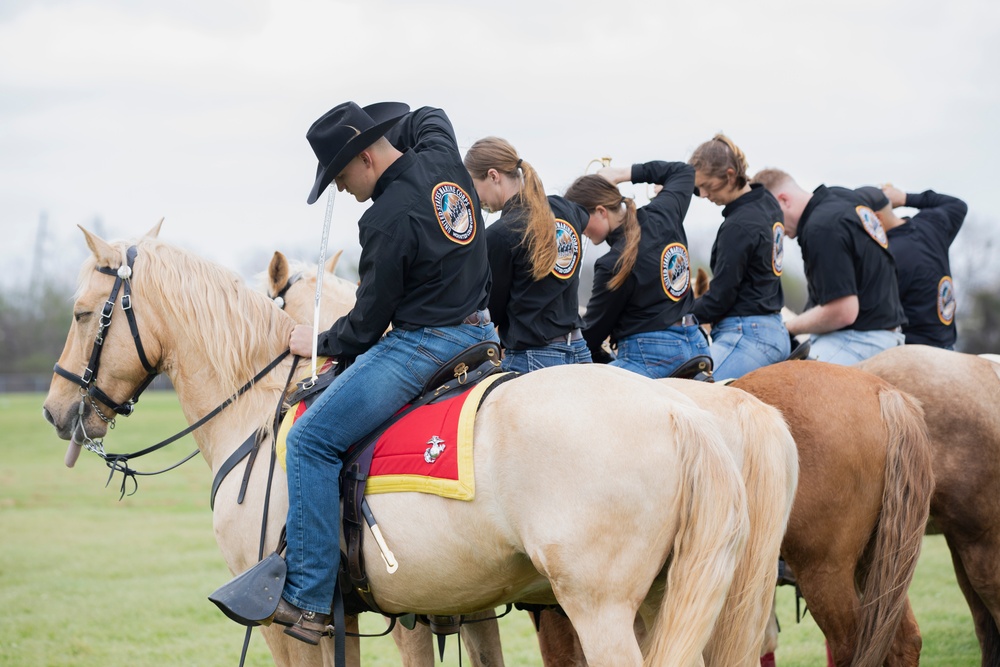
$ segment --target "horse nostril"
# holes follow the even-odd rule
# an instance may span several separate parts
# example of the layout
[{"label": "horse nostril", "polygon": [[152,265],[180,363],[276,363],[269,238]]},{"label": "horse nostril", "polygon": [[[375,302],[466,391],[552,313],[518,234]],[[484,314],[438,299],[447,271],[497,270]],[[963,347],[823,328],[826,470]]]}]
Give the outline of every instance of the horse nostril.
[{"label": "horse nostril", "polygon": [[54,420],[51,414],[47,408],[43,406],[42,412],[44,418],[50,425],[54,425]]}]

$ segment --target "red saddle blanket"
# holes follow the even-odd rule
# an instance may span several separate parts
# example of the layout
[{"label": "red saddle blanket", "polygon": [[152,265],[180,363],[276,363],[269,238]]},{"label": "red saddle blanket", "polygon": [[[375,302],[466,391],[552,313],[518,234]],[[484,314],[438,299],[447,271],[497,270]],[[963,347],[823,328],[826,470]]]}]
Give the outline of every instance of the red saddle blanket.
[{"label": "red saddle blanket", "polygon": [[[461,500],[472,500],[475,493],[473,462],[473,436],[476,412],[483,395],[489,386],[503,375],[497,374],[488,377],[470,389],[451,398],[417,408],[389,427],[376,442],[373,459],[366,488],[367,494],[410,491],[429,493]],[[283,419],[278,435],[277,449],[279,460],[284,468],[287,434],[295,420],[308,409],[306,400],[292,406]]]}]

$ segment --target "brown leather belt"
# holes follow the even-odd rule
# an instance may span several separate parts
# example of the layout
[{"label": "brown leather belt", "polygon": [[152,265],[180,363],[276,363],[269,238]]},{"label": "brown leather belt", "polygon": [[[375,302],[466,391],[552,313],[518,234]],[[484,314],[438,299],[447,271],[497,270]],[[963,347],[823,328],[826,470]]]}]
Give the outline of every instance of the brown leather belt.
[{"label": "brown leather belt", "polygon": [[696,325],[697,323],[696,317],[692,314],[687,314],[679,320],[670,326],[687,326]]},{"label": "brown leather belt", "polygon": [[489,309],[482,309],[484,310],[476,311],[465,318],[462,323],[474,325],[483,325],[491,323]]},{"label": "brown leather belt", "polygon": [[555,343],[570,344],[583,338],[581,330],[578,328],[566,334],[548,339],[548,343]]}]

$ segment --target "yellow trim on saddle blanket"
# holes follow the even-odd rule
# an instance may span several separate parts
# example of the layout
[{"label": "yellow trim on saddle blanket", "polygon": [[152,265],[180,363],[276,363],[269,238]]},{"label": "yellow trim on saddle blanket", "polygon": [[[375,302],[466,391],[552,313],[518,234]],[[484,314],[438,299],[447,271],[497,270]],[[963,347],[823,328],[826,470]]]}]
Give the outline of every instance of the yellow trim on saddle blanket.
[{"label": "yellow trim on saddle blanket", "polygon": [[[489,387],[507,373],[499,373],[486,378],[470,390],[461,408],[457,428],[457,453],[458,479],[443,479],[411,474],[392,474],[369,477],[366,486],[366,494],[372,494],[398,492],[417,492],[428,493],[459,500],[472,500],[475,495],[475,482],[473,464],[473,439],[476,415],[483,396]],[[285,469],[286,440],[288,432],[294,422],[298,404],[290,408],[284,417],[280,426],[276,445],[276,452],[280,465]]]}]

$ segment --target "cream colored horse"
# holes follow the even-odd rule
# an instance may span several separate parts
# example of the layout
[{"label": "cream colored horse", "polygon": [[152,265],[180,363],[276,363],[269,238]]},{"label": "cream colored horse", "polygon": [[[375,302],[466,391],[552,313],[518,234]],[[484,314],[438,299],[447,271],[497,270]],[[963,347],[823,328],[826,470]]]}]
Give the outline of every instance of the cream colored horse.
[{"label": "cream colored horse", "polygon": [[[716,416],[723,430],[723,438],[741,465],[747,494],[752,528],[749,541],[718,623],[719,628],[748,627],[752,632],[736,635],[724,631],[716,633],[704,653],[708,665],[757,665],[771,604],[775,572],[780,546],[796,489],[798,470],[796,446],[779,412],[741,390],[715,385],[679,380],[663,380],[662,384],[682,393]],[[284,291],[284,309],[297,320],[307,322],[312,320],[315,267],[291,266],[281,253],[275,253],[268,271],[267,290],[273,296]],[[355,300],[349,283],[332,275],[335,261],[328,266],[324,281],[320,326],[325,329],[340,315],[348,311]],[[463,628],[463,639],[477,648],[469,651],[474,661],[496,664],[501,659],[498,640],[486,634],[495,632],[495,624],[477,623]],[[430,631],[423,626],[408,633],[395,633],[397,643],[408,665],[432,659]],[[558,623],[563,633],[572,633],[572,627],[557,614],[544,614],[543,623]],[[285,289],[294,274],[297,283]],[[734,655],[744,657],[737,662],[732,662]],[[543,636],[552,637],[553,632],[544,632]]]},{"label": "cream colored horse", "polygon": [[[512,601],[562,605],[578,630],[586,658],[594,665],[698,665],[722,609],[749,532],[746,498],[737,464],[724,443],[715,418],[669,388],[614,368],[571,366],[540,371],[498,386],[483,402],[475,425],[475,499],[464,503],[416,493],[378,494],[368,500],[400,565],[393,575],[376,566],[368,569],[376,602],[388,613],[455,614],[483,610]],[[294,321],[264,296],[247,288],[233,273],[148,236],[136,243],[138,254],[131,277],[131,306],[146,355],[154,366],[170,376],[187,419],[193,423],[284,350]],[[109,243],[85,231],[92,255],[83,266],[72,326],[58,365],[81,375],[99,331],[98,315],[112,288],[113,272],[124,264],[128,243]],[[194,436],[207,463],[215,471],[249,433],[269,430],[270,414],[282,396],[287,360]],[[258,529],[267,482],[265,465],[256,466],[244,502],[235,504],[240,475],[230,475],[221,485],[214,509],[215,534],[231,572],[241,572],[256,562]],[[55,375],[43,411],[63,439],[100,438],[108,432],[106,404],[82,397],[75,384]],[[103,334],[103,354],[96,383],[111,400],[125,401],[146,378],[127,324],[116,320]],[[331,647],[329,641],[314,649],[270,629],[264,632],[278,665],[320,665]],[[275,475],[266,545],[273,550],[287,505],[284,476]],[[634,636],[633,622],[638,612],[652,631],[644,654]],[[379,563],[377,548],[368,540],[366,562]]]}]

